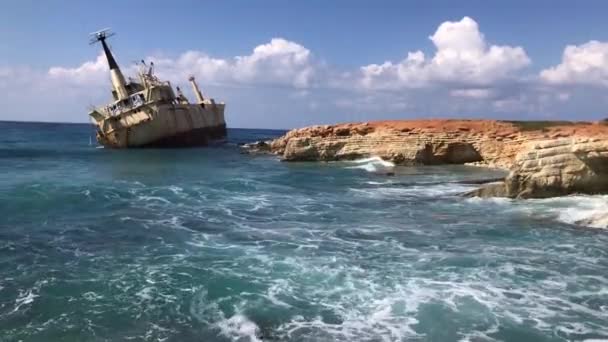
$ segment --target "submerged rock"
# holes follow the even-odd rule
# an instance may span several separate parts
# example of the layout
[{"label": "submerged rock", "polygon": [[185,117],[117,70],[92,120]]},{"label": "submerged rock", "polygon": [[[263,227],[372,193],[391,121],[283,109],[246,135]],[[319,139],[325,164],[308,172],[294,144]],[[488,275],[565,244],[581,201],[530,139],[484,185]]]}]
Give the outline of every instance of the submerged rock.
[{"label": "submerged rock", "polygon": [[464,197],[508,197],[506,187],[504,181],[499,181],[501,182],[488,183],[477,189],[463,194]]},{"label": "submerged rock", "polygon": [[244,153],[253,154],[268,154],[272,153],[271,147],[268,141],[258,141],[257,142],[245,144],[241,145],[241,149]]}]

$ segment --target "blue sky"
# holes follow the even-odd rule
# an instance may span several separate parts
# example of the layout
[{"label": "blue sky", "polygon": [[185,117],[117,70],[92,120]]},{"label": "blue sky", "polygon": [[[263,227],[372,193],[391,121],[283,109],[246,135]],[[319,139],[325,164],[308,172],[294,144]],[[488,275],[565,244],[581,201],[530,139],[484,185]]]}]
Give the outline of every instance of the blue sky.
[{"label": "blue sky", "polygon": [[[108,82],[100,65],[78,68],[97,59],[100,47],[88,45],[88,33],[108,26],[118,33],[110,42],[120,64],[127,73],[132,61],[143,58],[161,61],[158,72],[179,84],[179,76],[190,72],[197,75],[206,93],[228,103],[227,118],[230,126],[286,128],[309,124],[390,118],[473,117],[527,119],[596,119],[608,116],[608,23],[605,19],[608,3],[604,1],[357,1],[105,1],[20,1],[2,1],[0,11],[0,101],[7,104],[0,117],[7,120],[86,121],[87,105],[104,103],[108,96]],[[576,47],[565,61],[563,55],[568,44]],[[423,61],[406,57],[419,51],[424,55]],[[1,91],[15,83],[22,91]],[[210,70],[209,64],[225,63],[230,65]],[[244,63],[237,62],[236,56],[249,57]],[[261,54],[253,52],[259,46],[266,46]],[[60,72],[50,73],[52,68],[61,68]],[[181,60],[179,68],[171,66]]]}]

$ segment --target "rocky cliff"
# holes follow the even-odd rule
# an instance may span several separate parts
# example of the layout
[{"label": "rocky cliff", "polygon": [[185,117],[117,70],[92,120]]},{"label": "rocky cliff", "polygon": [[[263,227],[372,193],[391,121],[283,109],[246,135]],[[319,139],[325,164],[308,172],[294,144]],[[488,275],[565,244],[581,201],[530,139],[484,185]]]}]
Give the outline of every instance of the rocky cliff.
[{"label": "rocky cliff", "polygon": [[269,143],[269,147],[272,152],[281,155],[285,161],[324,161],[354,159],[373,156],[377,156],[401,165],[424,164],[442,164],[449,163],[458,164],[478,162],[497,167],[508,167],[510,163],[509,158],[514,158],[517,151],[516,147],[525,139],[513,125],[492,121],[465,121],[428,120],[424,121],[399,121],[346,124],[331,126],[314,126],[290,131],[284,136]]},{"label": "rocky cliff", "polygon": [[608,141],[606,137],[598,136],[594,137],[576,137],[537,141],[525,144],[517,155],[503,184],[488,185],[473,193],[474,195],[489,196],[501,196],[523,198],[553,197],[575,193],[597,194],[608,193]]},{"label": "rocky cliff", "polygon": [[521,197],[548,197],[578,192],[585,193],[608,193],[608,125],[603,123],[543,122],[511,122],[484,120],[416,120],[412,121],[393,121],[317,126],[293,130],[281,137],[269,142],[262,142],[246,146],[247,151],[275,153],[287,161],[322,161],[345,160],[376,156],[399,165],[458,164],[470,163],[478,165],[511,170],[504,183],[484,187],[471,195]]}]

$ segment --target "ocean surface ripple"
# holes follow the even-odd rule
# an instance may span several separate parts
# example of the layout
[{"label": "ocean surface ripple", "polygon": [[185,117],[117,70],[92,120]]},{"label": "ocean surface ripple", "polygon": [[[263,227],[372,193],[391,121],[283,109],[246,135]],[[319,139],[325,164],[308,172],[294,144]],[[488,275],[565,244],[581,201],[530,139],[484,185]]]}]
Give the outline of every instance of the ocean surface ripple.
[{"label": "ocean surface ripple", "polygon": [[[546,200],[464,199],[457,195],[475,187],[462,181],[496,178],[502,172],[462,166],[400,168],[373,158],[345,163],[283,163],[271,156],[242,156],[235,144],[279,135],[283,132],[259,130],[231,130],[227,144],[203,149],[111,151],[89,145],[90,125],[0,123],[0,326],[0,341],[531,341],[608,340],[608,231],[571,225],[582,214],[608,205],[607,196],[577,196]],[[388,167],[396,175],[389,177],[382,174]]]}]

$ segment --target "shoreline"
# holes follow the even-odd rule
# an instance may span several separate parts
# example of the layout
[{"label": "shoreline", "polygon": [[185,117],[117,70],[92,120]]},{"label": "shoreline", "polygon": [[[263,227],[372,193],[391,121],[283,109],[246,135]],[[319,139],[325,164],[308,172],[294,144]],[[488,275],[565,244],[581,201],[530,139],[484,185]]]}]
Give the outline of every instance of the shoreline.
[{"label": "shoreline", "polygon": [[341,161],[375,157],[400,165],[439,165],[454,164],[497,169],[509,172],[502,185],[485,186],[467,195],[472,196],[522,198],[545,198],[576,194],[608,194],[608,126],[607,122],[523,121],[470,120],[420,120],[381,121],[314,126],[291,130],[281,137],[268,141],[261,141],[243,146],[245,153],[267,153],[277,155],[284,161],[292,162],[305,161]]}]

